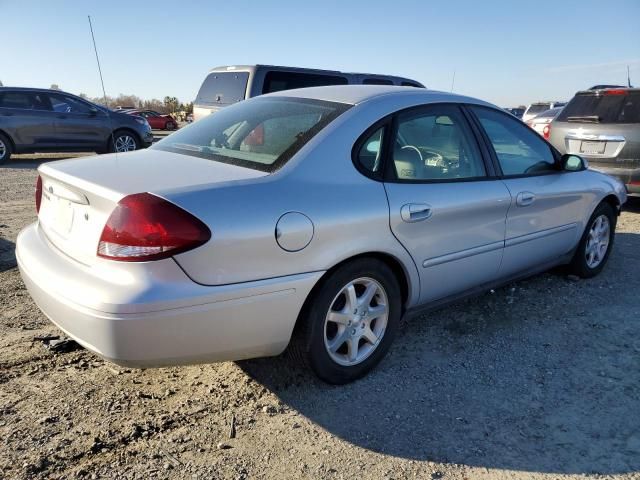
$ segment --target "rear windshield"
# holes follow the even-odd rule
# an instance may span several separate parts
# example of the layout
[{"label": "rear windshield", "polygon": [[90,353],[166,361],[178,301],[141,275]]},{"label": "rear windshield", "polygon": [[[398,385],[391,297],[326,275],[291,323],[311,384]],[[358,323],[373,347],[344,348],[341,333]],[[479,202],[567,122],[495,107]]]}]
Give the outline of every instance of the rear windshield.
[{"label": "rear windshield", "polygon": [[268,71],[265,76],[262,93],[268,93],[292,89],[321,86],[340,85],[344,85],[348,84],[348,79],[342,76],[280,71]]},{"label": "rear windshield", "polygon": [[200,89],[196,98],[196,104],[216,104],[227,105],[232,104],[244,99],[249,75],[249,72],[212,72],[205,79]]},{"label": "rear windshield", "polygon": [[528,114],[537,114],[545,111],[549,109],[550,108],[550,104],[546,103],[544,104],[533,104],[528,108],[527,113]]},{"label": "rear windshield", "polygon": [[315,135],[350,106],[345,104],[315,100],[283,97],[270,98],[258,97],[223,109],[195,123],[176,132],[157,143],[150,148],[183,154],[268,172],[272,172],[278,169]]},{"label": "rear windshield", "polygon": [[621,94],[607,94],[579,93],[571,100],[558,117],[558,121],[605,123],[640,123],[640,92],[625,92]]}]

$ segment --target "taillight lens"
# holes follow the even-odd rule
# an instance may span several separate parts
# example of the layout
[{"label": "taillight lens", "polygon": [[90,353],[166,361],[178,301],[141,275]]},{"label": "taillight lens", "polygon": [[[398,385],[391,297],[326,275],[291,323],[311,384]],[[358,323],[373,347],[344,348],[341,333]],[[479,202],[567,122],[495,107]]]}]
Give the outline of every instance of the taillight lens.
[{"label": "taillight lens", "polygon": [[543,138],[547,139],[547,141],[550,137],[550,130],[551,128],[549,124],[548,124],[544,126],[543,131]]},{"label": "taillight lens", "polygon": [[115,260],[136,262],[162,259],[197,247],[207,242],[212,237],[209,228],[201,221],[176,205],[149,193],[138,193],[123,198],[111,214],[102,232],[97,251],[99,257]]},{"label": "taillight lens", "polygon": [[35,198],[36,212],[39,213],[42,197],[42,181],[41,176],[38,176],[37,179],[35,187]]}]

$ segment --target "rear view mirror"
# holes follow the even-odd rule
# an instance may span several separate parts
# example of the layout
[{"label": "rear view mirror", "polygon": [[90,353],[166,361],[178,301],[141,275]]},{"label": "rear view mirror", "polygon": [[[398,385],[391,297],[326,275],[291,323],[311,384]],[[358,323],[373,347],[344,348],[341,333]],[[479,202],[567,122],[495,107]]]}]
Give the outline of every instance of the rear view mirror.
[{"label": "rear view mirror", "polygon": [[566,154],[561,157],[562,166],[564,171],[572,171],[570,172],[586,170],[588,167],[587,161],[578,155]]}]

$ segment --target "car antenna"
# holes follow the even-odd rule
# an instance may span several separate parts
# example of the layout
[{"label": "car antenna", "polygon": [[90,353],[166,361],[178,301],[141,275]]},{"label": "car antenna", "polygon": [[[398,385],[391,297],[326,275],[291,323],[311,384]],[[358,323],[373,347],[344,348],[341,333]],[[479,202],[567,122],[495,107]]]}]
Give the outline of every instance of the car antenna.
[{"label": "car antenna", "polygon": [[454,68],[453,75],[451,86],[451,92],[452,94],[453,90],[455,82],[456,71]]},{"label": "car antenna", "polygon": [[94,33],[92,26],[92,22],[90,14],[88,15],[88,20],[95,54],[103,93],[103,99],[106,112],[109,123],[111,134],[111,146],[112,144],[117,160],[118,152],[115,143],[114,133],[113,126],[110,114],[110,110],[108,106],[106,92],[104,85],[103,77],[97,48]]}]

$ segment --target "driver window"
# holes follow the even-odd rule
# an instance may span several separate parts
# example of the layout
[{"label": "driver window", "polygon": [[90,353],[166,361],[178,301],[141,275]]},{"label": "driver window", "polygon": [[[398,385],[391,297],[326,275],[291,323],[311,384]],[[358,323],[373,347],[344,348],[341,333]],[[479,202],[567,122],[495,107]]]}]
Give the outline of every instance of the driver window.
[{"label": "driver window", "polygon": [[489,138],[492,144],[504,175],[508,176],[515,175],[533,175],[557,171],[553,154],[549,146],[539,135],[516,119],[491,109],[473,106],[472,108]]},{"label": "driver window", "polygon": [[486,173],[483,161],[474,139],[461,113],[457,108],[448,106],[437,106],[427,111],[402,113],[399,117],[397,134],[394,145],[393,157],[397,178],[401,180],[439,180],[443,181],[469,178],[484,177]]},{"label": "driver window", "polygon": [[48,94],[54,111],[62,113],[77,113],[86,114],[91,113],[91,107],[85,103],[68,96],[59,94]]}]

